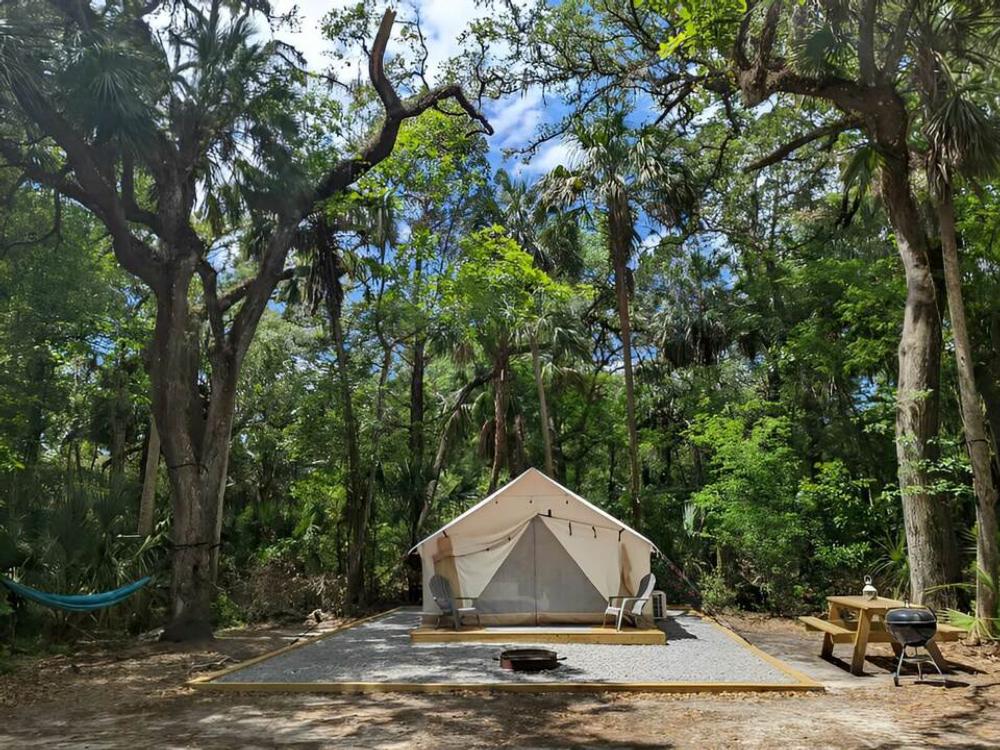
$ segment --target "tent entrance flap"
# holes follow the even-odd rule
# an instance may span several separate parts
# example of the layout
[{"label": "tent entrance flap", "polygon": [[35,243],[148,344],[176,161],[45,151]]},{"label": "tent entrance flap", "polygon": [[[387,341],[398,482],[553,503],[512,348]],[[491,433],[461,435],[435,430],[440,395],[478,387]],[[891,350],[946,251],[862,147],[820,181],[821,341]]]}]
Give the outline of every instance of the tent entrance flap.
[{"label": "tent entrance flap", "polygon": [[519,615],[535,624],[559,615],[585,615],[604,611],[606,600],[562,543],[555,536],[541,517],[535,517],[530,523],[478,597],[477,607],[483,615]]}]

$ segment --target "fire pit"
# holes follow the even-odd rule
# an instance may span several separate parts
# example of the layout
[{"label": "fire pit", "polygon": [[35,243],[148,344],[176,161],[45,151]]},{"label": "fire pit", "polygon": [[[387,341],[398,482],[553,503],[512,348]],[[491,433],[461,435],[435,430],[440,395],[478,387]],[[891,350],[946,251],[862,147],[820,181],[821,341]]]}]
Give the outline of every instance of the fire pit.
[{"label": "fire pit", "polygon": [[501,652],[498,658],[501,668],[516,671],[539,671],[557,668],[559,664],[565,657],[559,658],[556,652],[548,649],[530,648],[523,648],[519,649],[508,649]]}]

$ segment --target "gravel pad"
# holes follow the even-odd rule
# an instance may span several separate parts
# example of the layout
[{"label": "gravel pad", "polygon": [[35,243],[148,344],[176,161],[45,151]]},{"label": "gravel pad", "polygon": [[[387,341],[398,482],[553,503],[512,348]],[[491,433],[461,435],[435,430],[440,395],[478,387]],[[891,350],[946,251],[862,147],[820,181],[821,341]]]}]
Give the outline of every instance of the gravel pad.
[{"label": "gravel pad", "polygon": [[[557,682],[603,682],[618,683],[671,682],[794,683],[794,680],[696,615],[677,613],[659,624],[667,634],[667,645],[538,644],[557,651],[565,659],[557,669],[535,673],[502,670],[496,658],[505,645],[496,643],[411,644],[408,632],[419,624],[419,612],[416,608],[395,611],[216,679],[226,683],[325,683],[350,682],[468,683]],[[531,647],[526,643],[515,643],[511,647]]]}]

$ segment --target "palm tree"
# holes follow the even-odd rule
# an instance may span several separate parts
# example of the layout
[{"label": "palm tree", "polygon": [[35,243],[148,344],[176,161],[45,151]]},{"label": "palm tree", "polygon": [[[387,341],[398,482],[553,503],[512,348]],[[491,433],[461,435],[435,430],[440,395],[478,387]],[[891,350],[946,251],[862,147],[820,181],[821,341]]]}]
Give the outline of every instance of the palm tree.
[{"label": "palm tree", "polygon": [[545,383],[542,349],[543,345],[549,354],[549,364],[553,364],[563,355],[586,356],[589,352],[586,341],[580,332],[578,322],[583,316],[564,295],[550,292],[544,294],[536,293],[533,300],[534,308],[532,315],[525,318],[515,333],[516,340],[526,346],[530,354],[534,379],[539,403],[539,412],[543,444],[545,473],[551,477],[556,478],[552,433],[553,426],[550,418]]},{"label": "palm tree", "polygon": [[691,365],[710,366],[716,364],[720,356],[734,341],[731,296],[722,281],[723,263],[719,256],[695,253],[676,266],[672,264],[667,273],[665,294],[661,295],[667,302],[649,315],[650,325],[657,344],[665,359],[674,367],[686,367]]},{"label": "palm tree", "polygon": [[573,131],[578,153],[571,168],[560,166],[544,178],[543,190],[546,201],[552,205],[567,207],[588,202],[594,206],[604,223],[610,263],[613,275],[624,372],[630,471],[629,495],[633,525],[640,526],[642,521],[641,488],[631,333],[630,300],[632,288],[630,263],[637,243],[637,203],[645,199],[652,215],[662,217],[665,223],[675,223],[693,202],[693,192],[689,173],[680,162],[671,159],[665,133],[655,128],[634,132],[627,126],[623,112],[616,112]]},{"label": "palm tree", "polygon": [[[917,69],[925,120],[924,131],[928,142],[927,171],[937,213],[949,315],[954,343],[962,418],[977,501],[977,565],[975,638],[992,636],[998,603],[996,586],[999,564],[997,510],[998,490],[992,471],[991,451],[973,364],[974,356],[965,313],[954,202],[954,180],[959,173],[973,178],[995,173],[1000,164],[1000,121],[988,105],[997,100],[997,90],[982,79],[982,65],[993,58],[979,55],[975,49],[989,49],[993,40],[962,31],[960,40],[954,35],[957,25],[966,30],[978,28],[963,22],[961,8],[940,7],[932,3],[915,29],[921,40]],[[976,8],[964,10],[976,18]]]},{"label": "palm tree", "polygon": [[[523,249],[531,254],[537,266],[550,275],[577,279],[583,267],[579,227],[573,212],[551,211],[542,197],[539,185],[532,185],[501,170],[497,174],[496,207],[502,224]],[[535,295],[535,315],[524,320],[515,336],[530,350],[534,378],[538,395],[546,474],[555,477],[555,466],[550,417],[544,384],[541,345],[547,342],[552,346],[579,340],[572,328],[568,326],[559,304],[554,304],[551,295]]]},{"label": "palm tree", "polygon": [[569,279],[578,279],[583,269],[583,252],[577,217],[573,211],[553,211],[543,197],[540,184],[530,185],[525,181],[510,175],[501,169],[496,176],[495,206],[499,221],[524,250],[531,254],[537,266],[551,276]]},{"label": "palm tree", "polygon": [[[373,489],[366,477],[361,458],[361,432],[354,403],[350,369],[350,353],[342,323],[345,293],[343,279],[352,268],[337,237],[344,232],[358,235],[363,245],[383,248],[396,242],[394,208],[389,195],[359,196],[360,200],[347,202],[348,208],[315,213],[301,228],[295,246],[299,258],[306,266],[305,296],[313,310],[324,307],[335,356],[337,387],[344,426],[344,450],[347,473],[344,519],[348,528],[347,581],[346,598],[349,605],[363,602],[364,554],[373,499]],[[293,277],[290,300],[294,301],[300,296]],[[382,392],[380,387],[377,412],[381,410]],[[376,414],[376,429],[381,415]]]}]

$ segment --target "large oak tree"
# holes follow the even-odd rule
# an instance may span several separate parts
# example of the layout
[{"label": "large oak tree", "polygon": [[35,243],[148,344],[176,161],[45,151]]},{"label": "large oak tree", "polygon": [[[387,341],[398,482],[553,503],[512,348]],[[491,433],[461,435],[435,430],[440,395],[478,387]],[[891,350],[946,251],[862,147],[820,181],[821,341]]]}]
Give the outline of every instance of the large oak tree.
[{"label": "large oak tree", "polygon": [[[493,132],[457,84],[401,92],[386,75],[385,58],[395,13],[385,12],[367,52],[369,80],[384,111],[363,144],[345,144],[338,157],[301,157],[305,79],[297,53],[276,41],[262,41],[254,22],[272,16],[265,0],[150,1],[12,0],[0,7],[0,113],[8,127],[0,138],[0,158],[20,176],[88,209],[106,228],[118,263],[148,286],[156,298],[156,323],[148,359],[154,413],[170,482],[172,501],[172,561],[171,618],[163,636],[177,640],[211,635],[212,559],[226,471],[238,376],[257,326],[277,284],[290,273],[285,264],[301,224],[391,153],[402,123],[429,109],[450,105]],[[241,241],[255,259],[252,272],[236,281],[221,264],[225,249]],[[312,122],[311,126],[337,131],[336,123]]]}]

